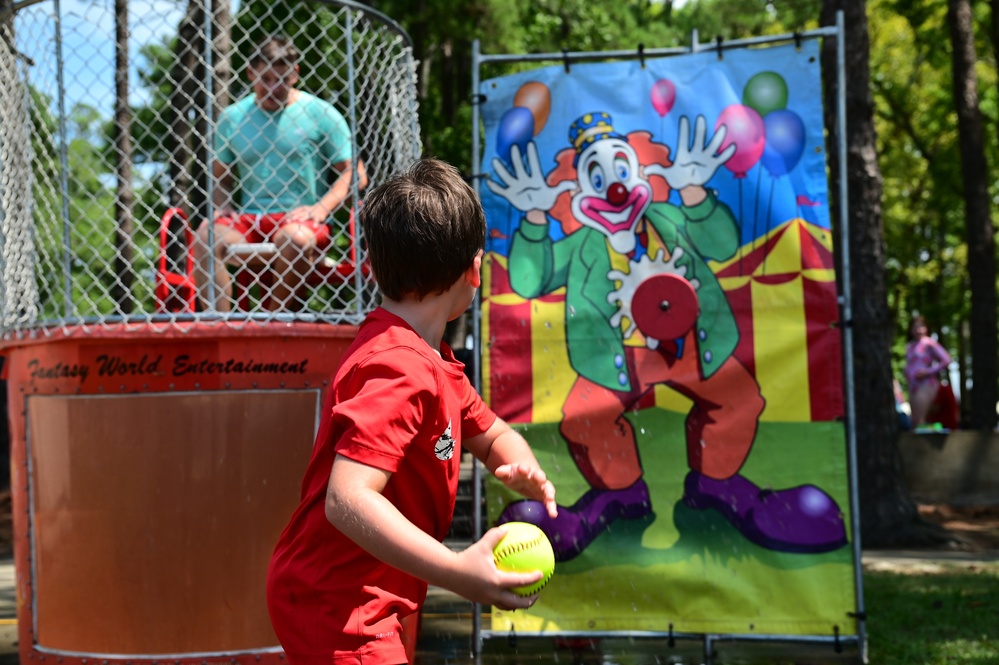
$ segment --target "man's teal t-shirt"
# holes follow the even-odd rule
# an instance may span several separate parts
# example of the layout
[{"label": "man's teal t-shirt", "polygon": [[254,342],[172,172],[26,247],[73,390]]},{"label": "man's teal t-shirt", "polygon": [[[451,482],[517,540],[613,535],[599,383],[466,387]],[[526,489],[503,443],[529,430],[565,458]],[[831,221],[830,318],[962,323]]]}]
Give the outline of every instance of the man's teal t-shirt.
[{"label": "man's teal t-shirt", "polygon": [[266,111],[256,105],[253,95],[247,96],[223,110],[218,121],[215,138],[216,160],[235,166],[242,197],[241,212],[258,213],[286,212],[303,205],[314,205],[329,188],[328,172],[329,166],[351,158],[352,149],[348,126],[344,118],[331,104],[301,91],[295,102],[277,111]]}]

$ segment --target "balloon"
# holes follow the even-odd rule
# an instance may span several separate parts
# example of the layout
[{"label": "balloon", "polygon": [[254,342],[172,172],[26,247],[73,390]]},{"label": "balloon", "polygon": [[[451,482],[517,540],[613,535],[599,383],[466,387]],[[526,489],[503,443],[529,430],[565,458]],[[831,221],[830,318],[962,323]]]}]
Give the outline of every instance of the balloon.
[{"label": "balloon", "polygon": [[778,73],[768,71],[756,74],[746,84],[743,95],[743,104],[757,111],[762,118],[775,110],[785,109],[788,98],[788,89],[785,81]]},{"label": "balloon", "polygon": [[660,117],[664,117],[673,107],[675,100],[675,88],[673,83],[666,79],[659,79],[653,86],[651,92],[651,101],[654,108]]},{"label": "balloon", "polygon": [[762,164],[774,178],[786,174],[794,169],[803,154],[805,141],[805,129],[804,124],[800,117],[792,111],[786,109],[773,111],[764,118],[766,136],[765,147],[760,160]]},{"label": "balloon", "polygon": [[530,110],[526,108],[515,106],[505,112],[501,118],[497,132],[497,146],[496,151],[500,158],[509,164],[511,160],[510,150],[513,145],[517,145],[520,149],[522,157],[526,151],[526,144],[534,134],[534,118]]},{"label": "balloon", "polygon": [[716,132],[721,125],[725,125],[727,130],[724,141],[719,148],[719,153],[732,144],[736,144],[736,151],[724,165],[734,173],[736,178],[743,178],[749,170],[759,161],[765,146],[765,130],[762,118],[753,108],[736,104],[729,106],[723,110],[718,119],[715,126]]},{"label": "balloon", "polygon": [[532,113],[534,125],[533,135],[537,135],[543,128],[549,116],[551,104],[550,90],[542,83],[535,81],[530,81],[521,86],[515,95],[513,103],[514,107],[522,107],[527,109]]}]

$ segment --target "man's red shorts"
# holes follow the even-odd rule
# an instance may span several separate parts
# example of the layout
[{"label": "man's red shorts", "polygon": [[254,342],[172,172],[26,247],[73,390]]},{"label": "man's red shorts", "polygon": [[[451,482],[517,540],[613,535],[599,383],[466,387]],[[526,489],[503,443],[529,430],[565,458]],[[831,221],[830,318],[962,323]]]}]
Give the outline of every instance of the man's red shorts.
[{"label": "man's red shorts", "polygon": [[[249,213],[236,216],[221,216],[216,219],[216,224],[234,229],[242,234],[248,243],[269,242],[276,231],[287,223],[285,213],[277,213],[261,214]],[[309,219],[299,224],[313,231],[316,239],[317,248],[324,249],[330,244],[330,233],[328,225],[324,222],[319,222]]]}]

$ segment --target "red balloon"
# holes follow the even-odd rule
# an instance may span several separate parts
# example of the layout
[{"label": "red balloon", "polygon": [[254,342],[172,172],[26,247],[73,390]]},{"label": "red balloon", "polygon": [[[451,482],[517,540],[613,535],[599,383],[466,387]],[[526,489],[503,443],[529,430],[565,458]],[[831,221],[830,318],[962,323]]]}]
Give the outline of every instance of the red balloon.
[{"label": "red balloon", "polygon": [[673,83],[666,79],[660,79],[653,85],[650,96],[653,107],[662,118],[672,109],[675,101],[675,88]]},{"label": "red balloon", "polygon": [[542,83],[535,81],[531,81],[522,85],[515,94],[513,106],[527,108],[531,113],[534,119],[533,135],[537,135],[543,128],[549,116],[551,104],[550,90]]},{"label": "red balloon", "polygon": [[746,174],[759,160],[766,146],[765,126],[763,120],[757,111],[747,106],[736,104],[724,109],[717,120],[715,130],[724,124],[727,130],[724,141],[718,149],[722,151],[730,145],[736,144],[736,151],[724,165],[734,173],[736,178],[744,178]]}]

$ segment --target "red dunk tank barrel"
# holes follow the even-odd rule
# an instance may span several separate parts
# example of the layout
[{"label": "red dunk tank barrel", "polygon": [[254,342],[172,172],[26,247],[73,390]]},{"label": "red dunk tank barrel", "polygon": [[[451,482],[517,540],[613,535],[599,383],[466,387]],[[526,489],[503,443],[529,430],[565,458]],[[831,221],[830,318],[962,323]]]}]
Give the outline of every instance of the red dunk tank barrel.
[{"label": "red dunk tank barrel", "polygon": [[75,337],[71,332],[6,348],[9,399],[20,656],[23,663],[56,658],[62,663],[284,662],[270,623],[265,602],[265,574],[275,542],[297,504],[302,476],[311,453],[322,404],[337,363],[357,331],[353,326],[275,323],[238,329],[193,323],[168,330],[108,328]]}]

